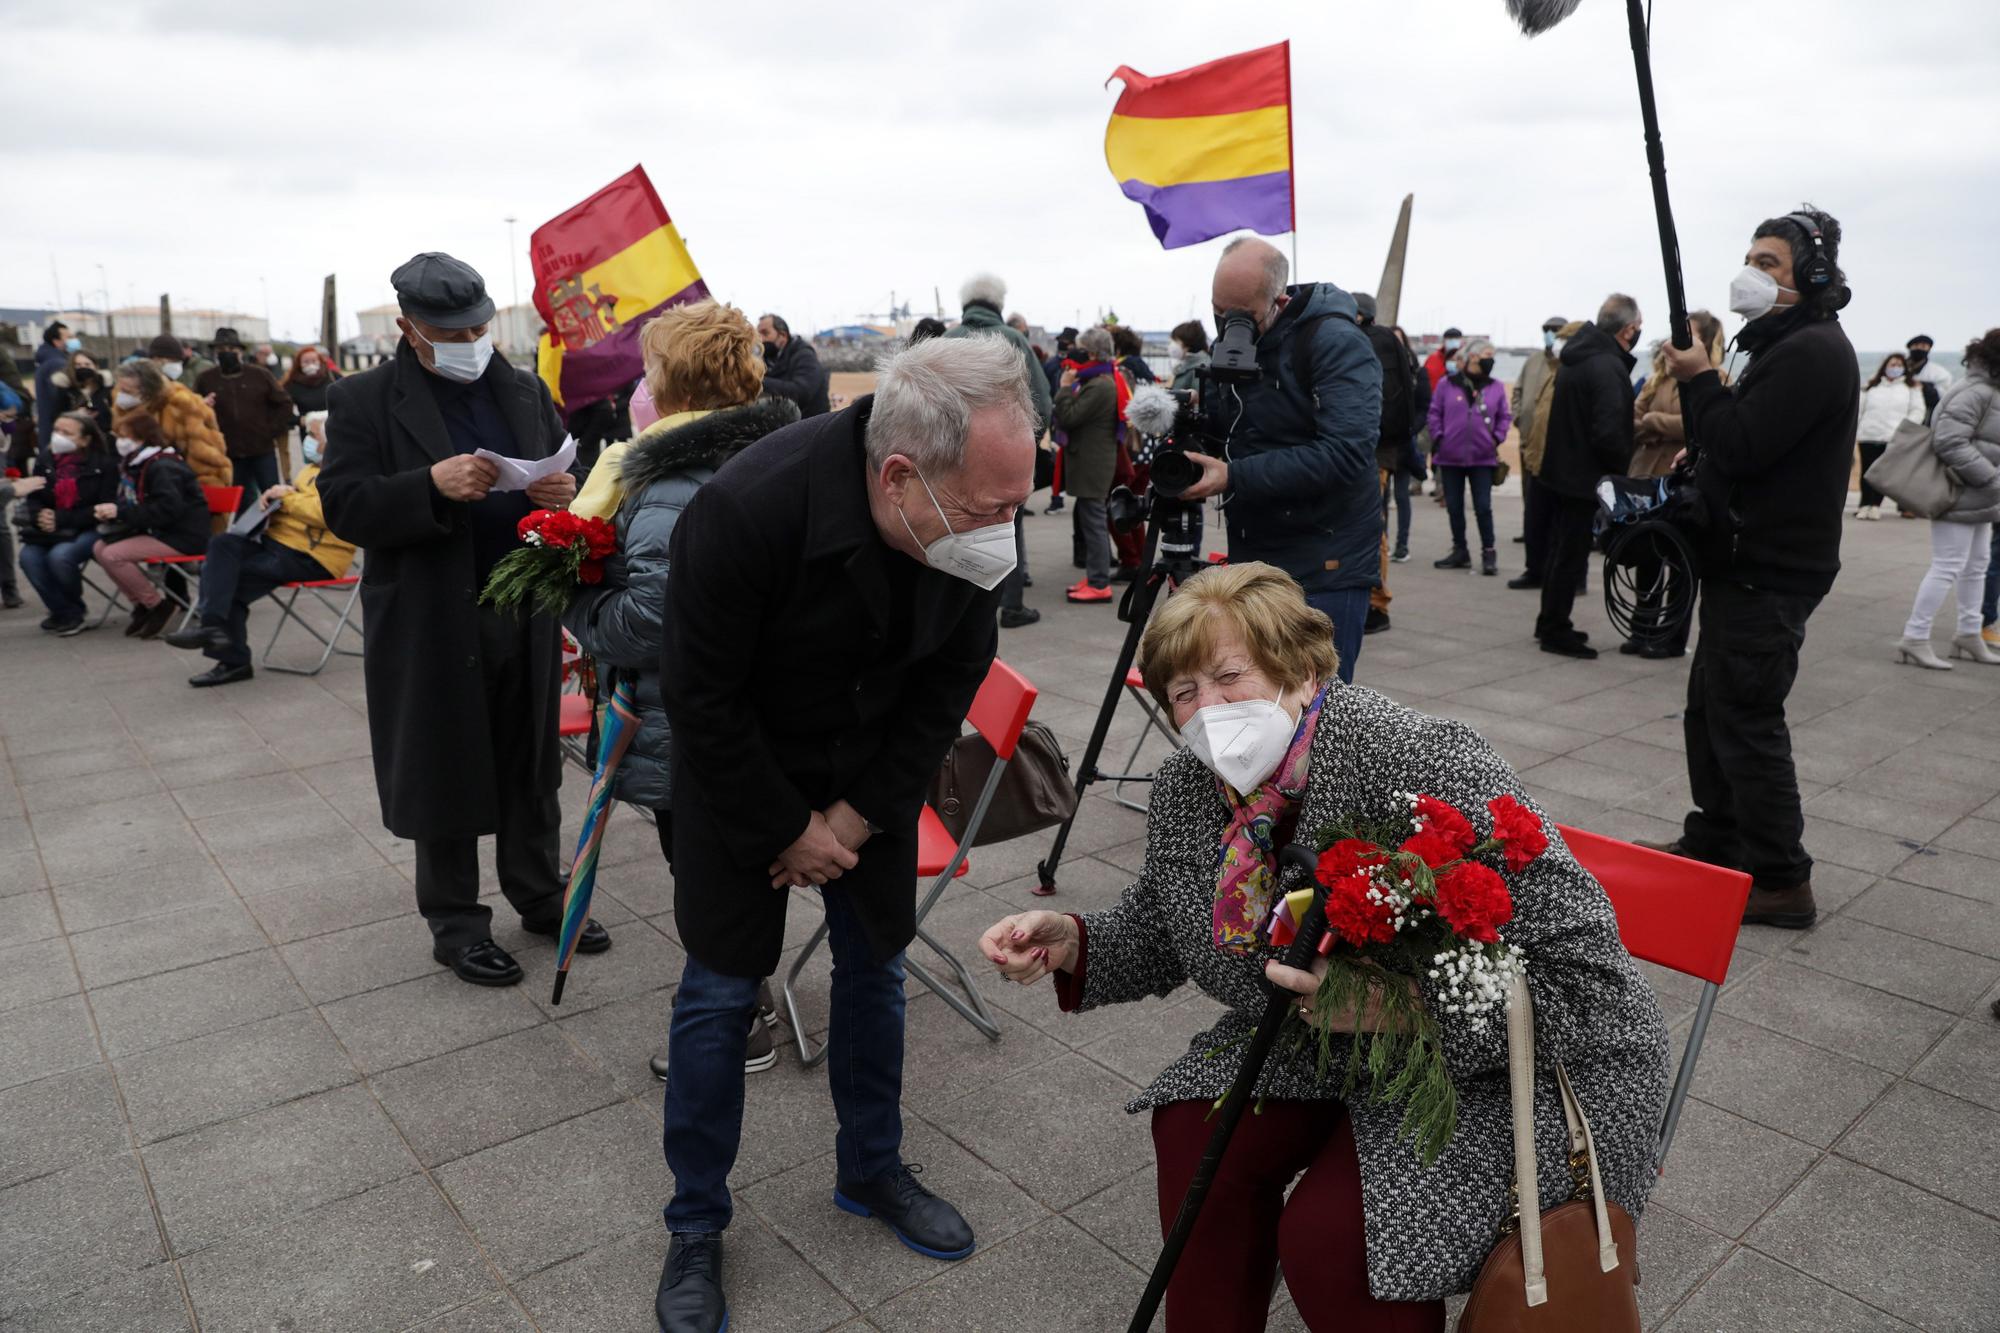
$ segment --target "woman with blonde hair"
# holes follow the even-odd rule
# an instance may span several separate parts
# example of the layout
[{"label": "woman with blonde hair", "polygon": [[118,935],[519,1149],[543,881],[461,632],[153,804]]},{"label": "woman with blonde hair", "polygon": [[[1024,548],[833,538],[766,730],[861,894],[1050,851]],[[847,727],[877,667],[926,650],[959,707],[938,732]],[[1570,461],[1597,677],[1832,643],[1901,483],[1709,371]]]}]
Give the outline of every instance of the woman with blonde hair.
[{"label": "woman with blonde hair", "polygon": [[[1680,383],[1666,370],[1665,341],[1655,348],[1650,371],[1635,403],[1635,448],[1627,475],[1644,478],[1664,476],[1670,471],[1675,458],[1686,446],[1686,431],[1680,403]],[[1702,347],[1724,383],[1730,382],[1727,372],[1720,369],[1724,358],[1725,339],[1722,322],[1708,311],[1695,311],[1689,317]]]},{"label": "woman with blonde hair", "polygon": [[[607,694],[616,678],[630,679],[639,723],[615,779],[614,796],[654,812],[663,855],[672,864],[671,737],[661,689],[660,664],[669,544],[678,520],[695,493],[728,459],[770,433],[801,418],[791,398],[761,397],[765,368],[754,327],[738,308],[706,300],[673,307],[647,323],[640,335],[647,392],[661,415],[632,441],[606,446],[570,510],[582,516],[611,518],[617,527],[618,549],[606,560],[602,584],[580,587],[563,617],[564,626],[599,668],[600,685]],[[749,1067],[761,1069],[775,1065],[775,1052],[760,1015],[753,1025]],[[664,1062],[655,1060],[655,1072],[664,1077]]]},{"label": "woman with blonde hair", "polygon": [[[1143,868],[1115,906],[1074,916],[1035,910],[1002,918],[982,936],[981,951],[1005,978],[1026,985],[1051,975],[1065,1012],[1166,995],[1190,983],[1223,1006],[1220,1018],[1125,1108],[1150,1115],[1162,1231],[1170,1227],[1211,1135],[1213,1112],[1266,1005],[1265,981],[1299,993],[1304,1024],[1346,1034],[1376,1023],[1380,1003],[1316,1010],[1317,974],[1285,967],[1263,932],[1284,889],[1276,850],[1342,819],[1408,818],[1413,792],[1433,796],[1485,826],[1489,804],[1509,795],[1538,822],[1547,849],[1521,868],[1502,871],[1514,910],[1499,939],[1521,953],[1540,1044],[1557,1052],[1592,1128],[1606,1196],[1636,1215],[1653,1184],[1652,1149],[1667,1097],[1668,1034],[1658,1004],[1621,943],[1610,902],[1494,750],[1465,724],[1424,715],[1338,679],[1330,624],[1281,570],[1256,562],[1208,569],[1186,582],[1149,623],[1138,654],[1143,681],[1189,742],[1159,765],[1150,798]],[[1308,1329],[1440,1333],[1446,1296],[1468,1289],[1512,1214],[1513,1131],[1504,1025],[1472,1018],[1435,974],[1397,979],[1436,1019],[1457,1099],[1457,1132],[1432,1162],[1423,1161],[1402,1130],[1403,1107],[1346,1084],[1349,1043],[1279,1040],[1257,1084],[1257,1110],[1237,1130],[1165,1299],[1169,1333],[1253,1333],[1264,1328],[1279,1271]],[[1549,1109],[1534,1126],[1545,1209],[1571,1191],[1562,1118]],[[1554,1061],[1537,1061],[1537,1104],[1558,1105]]]},{"label": "woman with blonde hair", "polygon": [[233,484],[234,469],[212,407],[185,385],[168,379],[153,362],[142,359],[117,365],[114,378],[112,435],[123,433],[127,419],[142,412],[154,419],[166,444],[176,452],[204,486],[225,487]]}]

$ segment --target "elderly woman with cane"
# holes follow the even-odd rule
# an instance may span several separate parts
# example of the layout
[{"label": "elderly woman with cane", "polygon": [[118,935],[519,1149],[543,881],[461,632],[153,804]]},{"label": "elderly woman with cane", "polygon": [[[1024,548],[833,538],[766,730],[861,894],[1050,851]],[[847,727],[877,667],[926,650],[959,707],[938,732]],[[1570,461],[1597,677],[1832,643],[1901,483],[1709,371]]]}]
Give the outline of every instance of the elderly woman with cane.
[{"label": "elderly woman with cane", "polygon": [[[1144,869],[1114,907],[1073,916],[1036,910],[1003,918],[982,936],[982,952],[1007,978],[1026,985],[1054,975],[1059,1005],[1070,1012],[1170,993],[1190,981],[1228,1011],[1126,1108],[1151,1113],[1163,1231],[1173,1220],[1210,1137],[1211,1114],[1234,1077],[1240,1048],[1266,1006],[1265,978],[1298,993],[1301,1022],[1337,1032],[1380,1030],[1378,1000],[1345,1012],[1314,1012],[1318,974],[1278,964],[1260,929],[1277,904],[1275,850],[1345,817],[1389,818],[1421,792],[1469,812],[1510,794],[1532,809],[1510,768],[1473,731],[1338,681],[1328,622],[1281,571],[1255,562],[1204,571],[1182,587],[1149,625],[1139,652],[1144,681],[1189,742],[1160,766],[1151,798]],[[1468,1288],[1510,1217],[1513,1146],[1504,1025],[1474,1021],[1446,1001],[1438,980],[1397,978],[1435,1019],[1457,1104],[1456,1133],[1428,1163],[1401,1132],[1402,1110],[1346,1085],[1347,1042],[1280,1041],[1256,1085],[1257,1104],[1229,1145],[1165,1299],[1168,1329],[1223,1333],[1264,1329],[1275,1272],[1282,1271],[1302,1319],[1313,1330],[1442,1330],[1445,1296]],[[1500,938],[1520,951],[1542,1042],[1558,1051],[1593,1127],[1607,1197],[1636,1215],[1652,1185],[1651,1150],[1667,1097],[1667,1035],[1658,1005],[1621,945],[1609,900],[1543,819],[1548,850],[1506,879],[1515,909]],[[1568,1195],[1570,1175],[1553,1065],[1537,1073],[1537,1140],[1546,1207]]]}]

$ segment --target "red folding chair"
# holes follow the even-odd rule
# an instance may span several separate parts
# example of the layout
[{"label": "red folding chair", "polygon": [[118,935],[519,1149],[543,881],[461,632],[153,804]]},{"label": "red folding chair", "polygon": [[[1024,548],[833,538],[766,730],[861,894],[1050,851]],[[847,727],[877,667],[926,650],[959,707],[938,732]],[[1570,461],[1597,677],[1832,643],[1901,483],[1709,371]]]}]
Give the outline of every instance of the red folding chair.
[{"label": "red folding chair", "polygon": [[1575,859],[1600,882],[1614,908],[1623,945],[1631,955],[1701,980],[1702,991],[1656,1145],[1653,1165],[1661,1173],[1690,1088],[1704,1038],[1731,962],[1751,884],[1749,874],[1671,855],[1571,827],[1557,826]]},{"label": "red folding chair", "polygon": [[1179,734],[1156,704],[1146,688],[1139,667],[1128,668],[1125,684],[1126,693],[1139,705],[1147,720],[1147,726],[1142,728],[1120,773],[1101,775],[1114,781],[1113,797],[1119,805],[1143,814],[1147,812],[1148,804],[1125,796],[1123,789],[1129,783],[1149,783],[1154,779],[1151,773],[1137,773],[1132,770],[1150,734],[1156,731],[1176,750],[1183,744]]},{"label": "red folding chair", "polygon": [[[343,633],[361,641],[360,629],[353,619],[358,602],[360,579],[355,573],[343,577],[288,583],[273,591],[270,601],[280,615],[261,657],[260,665],[269,670],[291,674],[314,676],[324,669],[334,654],[355,657],[363,656],[362,648],[340,647]],[[324,650],[309,668],[274,661],[273,653],[279,638],[288,622],[294,624],[321,644]],[[301,596],[309,596],[336,618],[332,629],[324,634],[298,611],[297,604]],[[281,600],[279,593],[290,594]]]},{"label": "red folding chair", "polygon": [[[1038,691],[1024,677],[996,658],[970,707],[967,720],[998,756],[966,822],[964,840],[955,840],[928,803],[920,811],[918,830],[918,876],[931,878],[931,887],[916,909],[916,936],[952,970],[964,992],[964,999],[924,966],[906,956],[904,968],[988,1038],[997,1041],[1001,1032],[967,967],[924,928],[924,920],[952,880],[967,873],[967,854],[976,838],[1033,706]],[[826,1046],[811,1049],[797,1000],[796,983],[806,963],[827,936],[828,926],[822,922],[801,952],[782,985],[802,1065],[810,1067],[826,1057]]]}]

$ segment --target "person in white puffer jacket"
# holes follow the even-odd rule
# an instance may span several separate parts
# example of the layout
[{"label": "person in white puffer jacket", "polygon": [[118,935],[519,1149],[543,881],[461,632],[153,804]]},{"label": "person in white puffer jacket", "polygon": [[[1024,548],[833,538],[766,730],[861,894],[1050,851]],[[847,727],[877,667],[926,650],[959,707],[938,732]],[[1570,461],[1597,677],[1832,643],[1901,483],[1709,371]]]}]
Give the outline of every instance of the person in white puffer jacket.
[{"label": "person in white puffer jacket", "polygon": [[1868,484],[1866,471],[1884,453],[1899,424],[1906,420],[1921,424],[1925,416],[1925,401],[1919,386],[1907,376],[1907,360],[1903,354],[1893,353],[1887,356],[1862,391],[1857,432],[1862,477],[1860,501],[1854,515],[1859,519],[1871,520],[1896,513],[1896,503]]},{"label": "person in white puffer jacket", "polygon": [[1989,665],[2000,665],[2000,655],[1981,637],[1982,602],[1993,524],[2000,519],[2000,328],[1991,329],[1966,347],[1965,376],[1942,396],[1932,417],[1932,449],[1962,489],[1951,508],[1931,521],[1932,562],[1920,585],[1898,649],[1898,660],[1931,669],[1950,669],[1951,664],[1937,656],[1930,643],[1933,620],[1948,596],[1956,592],[1957,622],[1950,655]]}]

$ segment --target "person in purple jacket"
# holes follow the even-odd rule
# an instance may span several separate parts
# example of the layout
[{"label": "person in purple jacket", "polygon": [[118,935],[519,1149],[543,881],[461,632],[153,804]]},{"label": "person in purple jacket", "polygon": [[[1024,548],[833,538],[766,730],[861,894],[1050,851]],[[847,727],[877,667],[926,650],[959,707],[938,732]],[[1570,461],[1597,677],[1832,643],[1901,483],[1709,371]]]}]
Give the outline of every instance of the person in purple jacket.
[{"label": "person in purple jacket", "polygon": [[1464,569],[1472,566],[1466,535],[1465,490],[1469,481],[1482,545],[1481,574],[1497,575],[1498,567],[1490,494],[1499,460],[1499,444],[1509,433],[1512,417],[1507,388],[1492,377],[1496,354],[1492,342],[1474,339],[1452,360],[1449,372],[1438,382],[1428,411],[1428,428],[1435,443],[1433,459],[1444,489],[1452,539],[1451,553],[1433,564],[1439,569]]}]

